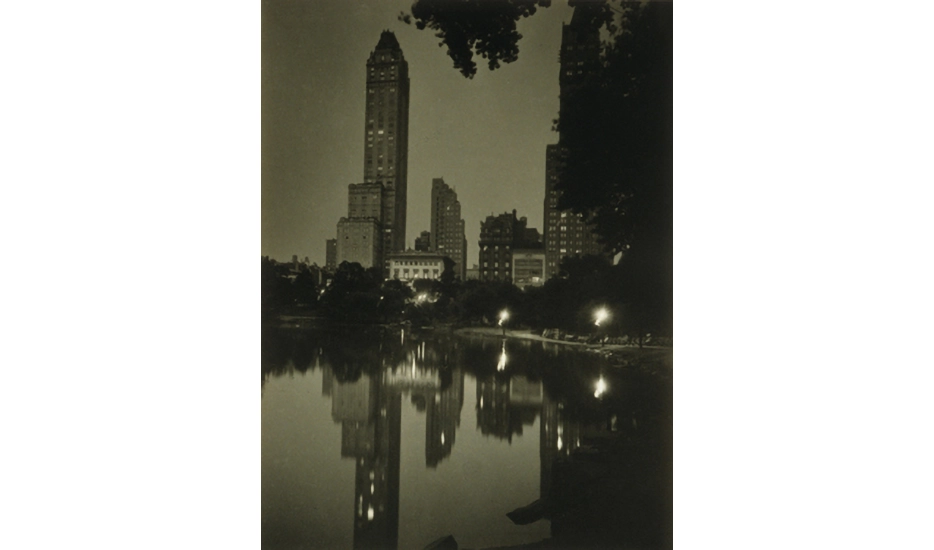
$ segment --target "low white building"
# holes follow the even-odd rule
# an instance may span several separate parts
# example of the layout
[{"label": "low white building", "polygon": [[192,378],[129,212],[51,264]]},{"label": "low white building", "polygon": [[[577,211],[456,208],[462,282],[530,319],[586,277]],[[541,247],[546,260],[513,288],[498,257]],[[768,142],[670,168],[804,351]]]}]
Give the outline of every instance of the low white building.
[{"label": "low white building", "polygon": [[407,250],[407,251],[390,255],[388,259],[389,278],[409,282],[419,279],[434,279],[439,280],[444,270],[444,256],[435,253]]}]

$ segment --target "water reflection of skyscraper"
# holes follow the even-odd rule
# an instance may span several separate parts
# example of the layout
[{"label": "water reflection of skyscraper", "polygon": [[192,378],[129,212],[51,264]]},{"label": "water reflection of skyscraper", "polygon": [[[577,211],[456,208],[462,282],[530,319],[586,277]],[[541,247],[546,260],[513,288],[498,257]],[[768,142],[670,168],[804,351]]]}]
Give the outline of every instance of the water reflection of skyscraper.
[{"label": "water reflection of skyscraper", "polygon": [[[433,469],[452,454],[463,404],[464,370],[457,368],[447,372],[445,388],[441,388],[441,372],[427,364],[439,357],[430,349],[418,343],[395,368],[382,369],[378,374],[364,374],[357,382],[339,383],[326,366],[323,371],[322,393],[332,395],[332,419],[342,424],[341,455],[355,460],[354,521],[354,546],[359,548],[376,546],[394,548],[398,541],[401,410],[403,394],[409,394],[419,410],[426,412],[425,451],[426,466]],[[580,444],[580,424],[566,417],[562,402],[546,391],[542,382],[520,375],[504,378],[501,374],[477,378],[477,426],[482,433],[512,442],[513,435],[519,435],[541,415],[540,438],[540,493],[543,498],[551,491],[551,478],[555,459],[567,455]]]},{"label": "water reflection of skyscraper", "polygon": [[531,382],[525,376],[515,375],[504,381],[492,375],[482,379],[477,378],[477,425],[483,435],[491,435],[512,442],[512,435],[522,435],[524,426],[534,425],[542,400],[542,385],[540,381]]},{"label": "water reflection of skyscraper", "polygon": [[426,465],[430,467],[436,467],[442,460],[450,455],[455,441],[456,431],[460,424],[460,415],[463,404],[464,373],[459,369],[455,369],[450,386],[445,389],[435,392],[427,401],[426,438]]},{"label": "water reflection of skyscraper", "polygon": [[356,466],[354,500],[354,548],[395,548],[398,540],[398,512],[401,426],[401,395],[384,383],[382,375],[365,375],[355,382],[336,384],[331,387],[332,401],[332,418],[342,424],[341,456],[354,458]]},{"label": "water reflection of skyscraper", "polygon": [[325,367],[323,390],[332,396],[332,419],[342,424],[341,457],[354,458],[356,465],[354,503],[354,547],[359,548],[370,547],[395,548],[398,537],[398,515],[402,393],[411,391],[414,399],[423,400],[426,405],[426,466],[434,467],[451,454],[460,420],[463,398],[464,373],[456,368],[449,386],[441,391],[438,373],[414,364],[410,367],[384,371],[377,375],[364,375],[356,382],[334,383],[333,374]]},{"label": "water reflection of skyscraper", "polygon": [[546,390],[543,396],[541,408],[540,443],[540,496],[543,498],[549,495],[551,487],[553,465],[556,458],[569,456],[572,450],[580,446],[580,423],[567,419],[564,410],[563,404],[553,399]]}]

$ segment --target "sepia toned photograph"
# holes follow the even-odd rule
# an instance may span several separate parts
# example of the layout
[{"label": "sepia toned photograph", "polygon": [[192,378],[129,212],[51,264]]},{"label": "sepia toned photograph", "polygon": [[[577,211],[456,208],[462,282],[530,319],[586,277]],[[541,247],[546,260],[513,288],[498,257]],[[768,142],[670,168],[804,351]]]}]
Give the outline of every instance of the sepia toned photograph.
[{"label": "sepia toned photograph", "polygon": [[364,548],[417,549],[574,548],[666,549],[672,547],[672,353],[672,2],[603,0],[262,0],[262,224],[261,537],[263,549]]},{"label": "sepia toned photograph", "polygon": [[934,302],[929,261],[934,81],[929,76],[933,6],[917,3],[907,10],[821,2],[794,7],[739,1],[715,5],[661,0],[284,0],[141,3],[95,0],[83,3],[4,3],[4,158],[0,168],[6,266],[3,285],[4,447],[0,548],[527,550],[571,549],[932,548],[931,402],[930,315]]}]

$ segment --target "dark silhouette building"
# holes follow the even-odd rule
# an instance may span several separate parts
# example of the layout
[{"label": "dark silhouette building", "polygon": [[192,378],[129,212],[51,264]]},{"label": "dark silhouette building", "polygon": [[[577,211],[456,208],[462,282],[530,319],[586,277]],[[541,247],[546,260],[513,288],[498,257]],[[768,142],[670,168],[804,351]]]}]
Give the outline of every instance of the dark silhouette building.
[{"label": "dark silhouette building", "polygon": [[527,227],[527,217],[517,218],[515,209],[510,213],[505,213],[498,216],[488,216],[486,220],[481,223],[481,231],[479,245],[479,279],[485,281],[511,281],[513,272],[513,251],[517,249],[532,250],[540,250],[542,246],[540,236],[536,229]]},{"label": "dark silhouette building", "polygon": [[553,144],[546,147],[546,186],[544,216],[545,280],[559,273],[561,258],[594,254],[603,254],[603,249],[592,230],[588,225],[582,215],[569,211],[558,210],[558,201],[560,193],[555,187],[559,177],[558,167],[559,159],[559,145]]},{"label": "dark silhouette building", "polygon": [[384,188],[382,223],[383,249],[386,254],[405,250],[407,191],[407,155],[409,111],[409,83],[408,66],[395,35],[389,31],[383,31],[375,49],[371,52],[367,64],[364,159],[364,183],[382,183]]},{"label": "dark silhouette building", "polygon": [[461,216],[461,206],[457,198],[456,192],[444,182],[443,178],[436,178],[432,180],[431,200],[431,246],[433,251],[449,258],[455,262],[454,273],[462,280],[466,280],[466,259],[467,243],[465,235],[465,223]]},{"label": "dark silhouette building", "polygon": [[327,270],[332,271],[336,270],[338,264],[337,259],[337,239],[326,239],[326,261],[325,266]]},{"label": "dark silhouette building", "polygon": [[[558,209],[559,190],[555,189],[560,177],[561,140],[559,134],[559,144],[546,145],[546,184],[544,210],[545,278],[549,278],[559,272],[561,258],[603,253],[603,249],[584,217],[571,211],[562,211]],[[577,2],[570,24],[563,25],[559,75],[560,93],[560,110],[564,111],[565,104],[584,80],[600,69],[600,47],[599,24],[595,17],[595,6]]]},{"label": "dark silhouette building", "polygon": [[415,239],[415,243],[414,250],[421,252],[429,252],[431,249],[431,235],[429,231],[421,231],[420,236]]}]

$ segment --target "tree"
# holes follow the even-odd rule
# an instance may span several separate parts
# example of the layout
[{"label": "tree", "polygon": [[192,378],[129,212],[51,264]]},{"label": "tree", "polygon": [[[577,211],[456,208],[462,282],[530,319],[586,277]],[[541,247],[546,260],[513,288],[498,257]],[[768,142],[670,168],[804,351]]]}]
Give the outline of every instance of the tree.
[{"label": "tree", "polygon": [[292,284],[295,304],[300,306],[313,307],[316,305],[318,296],[318,288],[315,274],[306,266],[302,267]]},{"label": "tree", "polygon": [[381,291],[381,297],[379,307],[381,317],[385,321],[393,321],[398,319],[402,314],[406,305],[413,298],[413,291],[408,285],[396,279],[389,279],[383,283]]},{"label": "tree", "polygon": [[274,316],[282,307],[291,303],[293,299],[292,287],[287,277],[288,267],[281,266],[267,256],[263,256],[261,267],[261,305],[263,318]]},{"label": "tree", "polygon": [[615,39],[605,46],[600,70],[569,91],[562,105],[558,126],[561,136],[561,158],[557,188],[561,192],[559,207],[588,215],[608,252],[626,254],[671,255],[672,175],[672,9],[670,3],[649,2],[644,4],[625,5]]},{"label": "tree", "polygon": [[371,319],[378,314],[378,309],[382,279],[381,270],[375,267],[365,269],[358,263],[341,262],[330,284],[321,299],[322,304],[328,314],[335,318],[342,318],[352,320],[360,320]]},{"label": "tree", "polygon": [[457,69],[467,78],[472,78],[476,73],[477,66],[473,59],[474,53],[488,60],[490,71],[500,67],[500,62],[511,63],[518,59],[518,42],[522,37],[515,27],[519,19],[535,14],[538,6],[549,7],[551,0],[416,0],[411,7],[411,14],[400,13],[399,20],[410,24],[413,18],[419,31],[427,28],[436,31],[435,36],[441,39],[439,46],[447,46],[447,52]]}]

